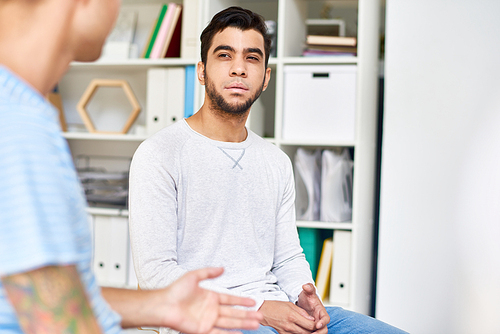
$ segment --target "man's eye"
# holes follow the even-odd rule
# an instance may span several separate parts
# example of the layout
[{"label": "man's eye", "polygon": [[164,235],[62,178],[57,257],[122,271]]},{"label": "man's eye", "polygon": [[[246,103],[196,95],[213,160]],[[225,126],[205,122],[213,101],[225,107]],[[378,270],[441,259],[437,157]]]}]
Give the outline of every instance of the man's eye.
[{"label": "man's eye", "polygon": [[219,57],[222,58],[227,58],[230,56],[227,54],[219,54]]},{"label": "man's eye", "polygon": [[248,59],[251,60],[259,61],[259,57],[253,56],[249,56]]}]

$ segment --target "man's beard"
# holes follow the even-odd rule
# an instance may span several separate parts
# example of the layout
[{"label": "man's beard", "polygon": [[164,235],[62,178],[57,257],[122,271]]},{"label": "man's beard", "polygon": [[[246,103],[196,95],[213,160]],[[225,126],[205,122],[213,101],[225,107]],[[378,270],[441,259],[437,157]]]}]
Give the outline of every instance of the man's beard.
[{"label": "man's beard", "polygon": [[207,94],[211,101],[210,107],[215,110],[227,115],[234,115],[241,116],[245,114],[259,97],[263,90],[264,84],[264,80],[258,91],[244,102],[239,104],[231,104],[226,101],[222,95],[217,92],[212,81],[207,77],[205,72],[205,87]]}]

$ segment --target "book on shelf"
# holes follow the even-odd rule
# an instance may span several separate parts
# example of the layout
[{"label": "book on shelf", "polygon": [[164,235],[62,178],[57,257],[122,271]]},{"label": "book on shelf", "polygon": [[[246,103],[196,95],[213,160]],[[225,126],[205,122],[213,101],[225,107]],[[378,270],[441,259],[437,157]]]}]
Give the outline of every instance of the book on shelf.
[{"label": "book on shelf", "polygon": [[168,57],[179,57],[180,53],[182,12],[183,6],[175,3],[169,3],[166,5],[164,4],[161,9],[157,19],[152,27],[149,39],[143,52],[143,58],[158,59]]},{"label": "book on shelf", "polygon": [[310,49],[306,49],[302,52],[302,56],[307,57],[311,57],[332,56],[355,56],[357,55],[357,51],[339,51],[341,50],[333,51],[318,50]]},{"label": "book on shelf", "polygon": [[167,5],[167,9],[164,16],[157,34],[153,44],[153,46],[150,54],[150,58],[155,59],[160,58],[163,48],[170,30],[173,18],[175,11],[175,4],[170,3]]},{"label": "book on shelf", "polygon": [[314,45],[337,46],[343,46],[354,47],[357,45],[357,41],[355,37],[327,36],[329,35],[307,35],[306,40],[306,45]]},{"label": "book on shelf", "polygon": [[180,5],[175,4],[175,10],[173,19],[170,28],[169,33],[165,42],[164,47],[160,56],[160,58],[173,57],[180,57],[181,43],[182,14],[183,9],[184,8]]},{"label": "book on shelf", "polygon": [[317,56],[357,56],[357,47],[330,46],[322,46],[310,45],[312,46],[307,46],[304,50],[302,54],[304,56],[308,56],[312,57]]},{"label": "book on shelf", "polygon": [[199,28],[200,23],[199,14],[201,5],[203,0],[183,0],[183,11],[181,43],[181,54],[183,58],[197,58],[199,53],[198,49],[199,37],[200,33]]},{"label": "book on shelf", "polygon": [[167,5],[163,4],[157,19],[153,25],[151,35],[145,46],[144,58],[150,58],[151,53],[157,36],[165,16],[167,9]]},{"label": "book on shelf", "polygon": [[141,53],[140,58],[146,58],[146,55],[156,27],[158,20],[158,18],[157,18],[152,25],[148,35],[148,37],[146,41],[143,49]]},{"label": "book on shelf", "polygon": [[334,248],[334,242],[333,238],[328,238],[324,240],[324,241],[317,273],[315,283],[317,289],[317,293],[324,301],[329,294],[330,290],[330,281],[331,275],[332,263]]}]

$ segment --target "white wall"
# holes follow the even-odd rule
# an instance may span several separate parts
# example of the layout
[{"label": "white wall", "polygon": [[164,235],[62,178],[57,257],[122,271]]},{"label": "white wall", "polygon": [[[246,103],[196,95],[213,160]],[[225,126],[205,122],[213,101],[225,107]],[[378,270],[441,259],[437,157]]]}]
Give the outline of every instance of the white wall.
[{"label": "white wall", "polygon": [[376,317],[413,333],[500,333],[500,178],[500,0],[387,0],[385,66],[385,105],[383,131],[381,197]]}]

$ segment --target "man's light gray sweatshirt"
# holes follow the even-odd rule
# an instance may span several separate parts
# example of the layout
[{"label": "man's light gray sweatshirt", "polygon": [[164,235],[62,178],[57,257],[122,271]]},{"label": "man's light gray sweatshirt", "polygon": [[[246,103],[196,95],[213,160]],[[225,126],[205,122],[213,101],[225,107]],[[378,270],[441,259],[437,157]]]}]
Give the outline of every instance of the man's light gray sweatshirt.
[{"label": "man's light gray sweatshirt", "polygon": [[290,159],[279,149],[249,130],[246,140],[240,143],[224,142],[212,140],[192,130],[186,121],[182,120],[160,131],[141,144],[134,155],[130,172],[130,233],[134,264],[140,286],[144,289],[165,287],[188,271],[205,267],[225,267],[225,272],[220,278],[203,282],[202,286],[216,291],[252,297],[258,302],[255,309],[259,308],[264,300],[296,301],[304,283],[313,282],[310,270],[300,246],[295,224],[294,183]]}]

